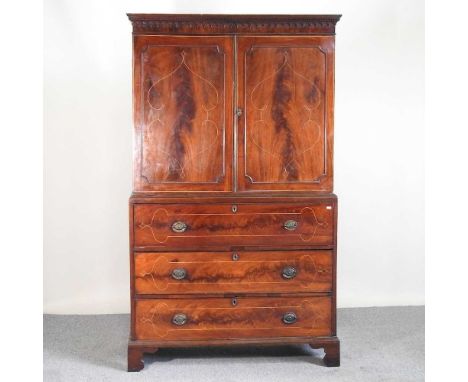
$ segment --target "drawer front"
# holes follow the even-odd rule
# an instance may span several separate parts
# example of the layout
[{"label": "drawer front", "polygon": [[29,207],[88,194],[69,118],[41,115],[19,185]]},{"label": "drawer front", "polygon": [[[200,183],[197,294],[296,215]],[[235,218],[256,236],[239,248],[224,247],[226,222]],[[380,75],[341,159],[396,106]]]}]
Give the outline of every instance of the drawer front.
[{"label": "drawer front", "polygon": [[140,294],[159,294],[236,292],[327,292],[332,290],[332,251],[315,251],[276,251],[242,252],[203,252],[135,253],[135,293]]},{"label": "drawer front", "polygon": [[135,326],[137,339],[144,340],[180,340],[225,339],[259,337],[318,336],[331,336],[331,311],[332,307],[331,298],[327,297],[287,298],[258,298],[247,297],[238,299],[224,298],[136,300],[136,319]]},{"label": "drawer front", "polygon": [[290,204],[282,205],[275,204],[241,205],[222,204],[214,205],[174,205],[134,204],[134,247],[184,247],[250,245],[274,245],[278,246],[293,245],[333,245],[333,232],[334,206],[328,201],[307,205]]}]

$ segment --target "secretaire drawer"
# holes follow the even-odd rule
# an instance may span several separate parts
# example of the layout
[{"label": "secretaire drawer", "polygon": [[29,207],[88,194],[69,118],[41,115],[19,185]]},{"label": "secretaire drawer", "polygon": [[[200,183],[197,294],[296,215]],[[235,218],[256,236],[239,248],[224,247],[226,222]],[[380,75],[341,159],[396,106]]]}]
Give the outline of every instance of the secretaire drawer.
[{"label": "secretaire drawer", "polygon": [[191,252],[135,253],[134,257],[135,265],[135,293],[140,294],[214,293],[267,292],[327,292],[332,290],[332,251],[320,250],[310,251],[276,251],[238,252]]},{"label": "secretaire drawer", "polygon": [[333,232],[334,206],[328,202],[307,205],[301,204],[287,204],[283,205],[273,204],[217,204],[213,205],[197,204],[166,205],[152,204],[135,204],[133,208],[134,218],[134,247],[187,247],[241,245],[333,245]]},{"label": "secretaire drawer", "polygon": [[212,339],[227,339],[257,337],[318,336],[331,336],[331,315],[332,303],[330,297],[296,297],[284,298],[262,297],[246,297],[240,298],[161,299],[136,300],[136,315],[135,320],[136,338],[142,340],[148,339],[155,340],[189,340]]}]

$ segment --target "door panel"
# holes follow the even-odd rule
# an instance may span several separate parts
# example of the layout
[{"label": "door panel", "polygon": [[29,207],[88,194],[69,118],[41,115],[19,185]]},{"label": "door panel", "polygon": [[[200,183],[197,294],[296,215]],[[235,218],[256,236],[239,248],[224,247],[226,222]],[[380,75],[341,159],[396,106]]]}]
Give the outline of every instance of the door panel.
[{"label": "door panel", "polygon": [[276,37],[239,37],[238,42],[238,106],[245,112],[238,118],[238,190],[305,190],[332,191],[333,119],[333,36],[319,37]]},{"label": "door panel", "polygon": [[136,135],[135,144],[135,191],[166,190],[170,191],[223,190],[231,190],[232,134],[232,37],[136,36],[134,47],[134,98]]}]

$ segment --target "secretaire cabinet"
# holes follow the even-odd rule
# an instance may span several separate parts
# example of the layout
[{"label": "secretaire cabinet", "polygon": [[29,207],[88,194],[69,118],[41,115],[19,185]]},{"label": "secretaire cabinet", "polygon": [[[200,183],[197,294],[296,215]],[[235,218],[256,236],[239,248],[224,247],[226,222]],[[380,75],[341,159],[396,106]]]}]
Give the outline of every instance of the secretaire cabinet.
[{"label": "secretaire cabinet", "polygon": [[155,352],[158,348],[207,345],[305,343],[325,350],[325,364],[339,366],[339,341],[336,335],[336,243],[337,199],[333,192],[334,51],[336,15],[267,16],[253,15],[170,15],[129,14],[133,29],[134,178],[130,209],[131,327],[128,354],[128,369],[135,372],[143,367],[143,352]]}]

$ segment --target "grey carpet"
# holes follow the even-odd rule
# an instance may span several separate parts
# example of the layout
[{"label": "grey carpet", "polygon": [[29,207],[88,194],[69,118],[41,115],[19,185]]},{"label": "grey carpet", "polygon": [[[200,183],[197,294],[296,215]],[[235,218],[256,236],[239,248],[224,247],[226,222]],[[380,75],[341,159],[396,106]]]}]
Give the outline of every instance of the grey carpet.
[{"label": "grey carpet", "polygon": [[145,368],[139,373],[126,373],[126,345],[129,323],[129,315],[70,316],[44,315],[44,382],[59,381],[162,381],[241,382],[334,381],[385,382],[424,381],[424,307],[391,307],[386,308],[369,308],[339,309],[338,314],[338,332],[341,342],[341,368],[326,368],[322,363],[323,350],[311,350],[308,346],[294,346],[172,349],[162,349],[158,353],[145,356]]}]

